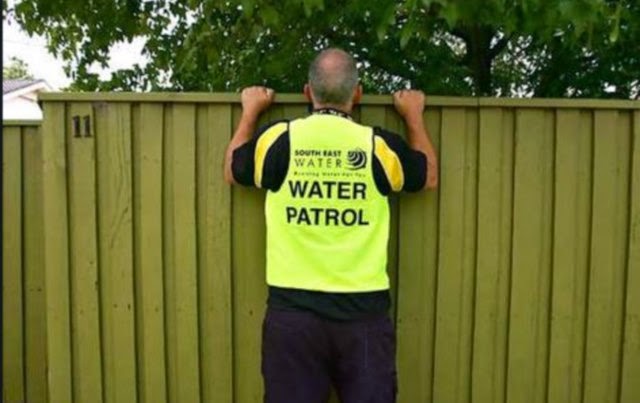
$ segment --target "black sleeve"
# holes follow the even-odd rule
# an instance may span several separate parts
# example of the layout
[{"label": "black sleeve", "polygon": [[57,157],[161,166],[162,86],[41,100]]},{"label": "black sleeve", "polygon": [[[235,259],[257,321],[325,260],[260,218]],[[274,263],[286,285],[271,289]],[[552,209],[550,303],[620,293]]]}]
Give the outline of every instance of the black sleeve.
[{"label": "black sleeve", "polygon": [[398,191],[416,192],[422,189],[426,183],[427,171],[427,157],[423,152],[412,149],[401,136],[378,127],[374,127],[374,136],[378,136],[398,158],[400,162],[402,174],[404,179],[400,188],[392,189],[393,178],[389,178],[383,166],[386,163],[374,153],[375,157],[373,163],[374,179],[378,188],[381,193],[386,195],[393,191]]},{"label": "black sleeve", "polygon": [[[284,131],[278,135],[277,139],[272,143],[266,152],[262,169],[262,182],[259,187],[271,190],[278,190],[285,178],[288,169],[289,153],[289,139],[288,132]],[[286,120],[279,120],[270,123],[258,129],[250,141],[244,144],[234,150],[232,160],[232,173],[236,182],[245,186],[258,186],[255,182],[255,156],[257,143],[261,136],[269,129],[278,123],[289,122]]]},{"label": "black sleeve", "polygon": [[262,188],[274,191],[279,190],[286,177],[286,175],[288,170],[290,147],[289,135],[288,132],[280,136],[272,145],[267,152],[263,169],[262,180]]}]

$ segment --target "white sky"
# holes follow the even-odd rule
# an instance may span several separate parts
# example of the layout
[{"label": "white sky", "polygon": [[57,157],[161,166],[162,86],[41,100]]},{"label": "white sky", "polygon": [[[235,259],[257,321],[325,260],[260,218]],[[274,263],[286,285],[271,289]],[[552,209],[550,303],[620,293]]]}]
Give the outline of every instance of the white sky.
[{"label": "white sky", "polygon": [[[71,81],[65,74],[63,68],[63,62],[49,54],[46,48],[46,41],[40,37],[30,37],[22,30],[16,22],[3,21],[3,65],[12,57],[16,57],[26,62],[30,72],[36,79],[45,79],[56,91],[69,85]],[[108,79],[112,70],[127,68],[136,63],[143,63],[146,59],[139,55],[144,43],[142,39],[134,41],[130,44],[122,43],[114,45],[110,52],[109,69],[91,68],[90,71],[100,74],[101,79]]]}]

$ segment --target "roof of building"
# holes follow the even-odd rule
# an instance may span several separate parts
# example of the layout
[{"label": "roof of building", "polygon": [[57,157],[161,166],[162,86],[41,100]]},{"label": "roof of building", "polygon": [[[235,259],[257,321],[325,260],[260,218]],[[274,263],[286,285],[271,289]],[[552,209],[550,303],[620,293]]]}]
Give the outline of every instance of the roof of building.
[{"label": "roof of building", "polygon": [[3,78],[3,95],[5,95],[30,86],[41,83],[44,83],[45,81],[41,79],[14,79],[4,80]]}]

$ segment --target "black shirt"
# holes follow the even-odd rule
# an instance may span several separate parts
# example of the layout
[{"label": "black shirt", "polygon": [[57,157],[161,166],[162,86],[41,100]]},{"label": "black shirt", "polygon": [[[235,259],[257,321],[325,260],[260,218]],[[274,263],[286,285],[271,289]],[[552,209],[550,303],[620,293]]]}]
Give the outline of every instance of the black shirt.
[{"label": "black shirt", "polygon": [[[276,192],[285,180],[288,168],[290,150],[287,120],[279,120],[260,128],[252,139],[234,151],[232,162],[232,171],[234,178],[239,184],[247,186],[256,186],[254,181],[256,168],[262,170],[260,187]],[[348,293],[334,293],[283,288],[270,286],[269,291],[268,305],[273,308],[289,310],[306,310],[327,318],[337,320],[353,320],[387,312],[390,307],[389,290],[370,292]],[[399,135],[374,126],[372,134],[382,140],[387,149],[398,158],[381,158],[374,152],[373,165],[373,175],[378,191],[386,196],[393,191],[417,191],[423,188],[426,180],[426,156],[421,152],[411,149]],[[261,167],[256,167],[254,159],[257,141],[264,133],[275,128],[279,131],[276,139],[269,147]],[[336,115],[346,119],[352,119],[348,114],[332,109],[320,109],[312,113]]]}]

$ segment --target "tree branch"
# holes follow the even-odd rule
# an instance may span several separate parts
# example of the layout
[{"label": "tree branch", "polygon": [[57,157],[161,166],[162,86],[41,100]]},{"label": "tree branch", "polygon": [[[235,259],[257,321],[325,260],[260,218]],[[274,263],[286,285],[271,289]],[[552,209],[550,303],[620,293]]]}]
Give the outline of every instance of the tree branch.
[{"label": "tree branch", "polygon": [[489,54],[492,59],[502,52],[509,42],[513,36],[513,34],[508,35],[502,38],[490,49]]}]

